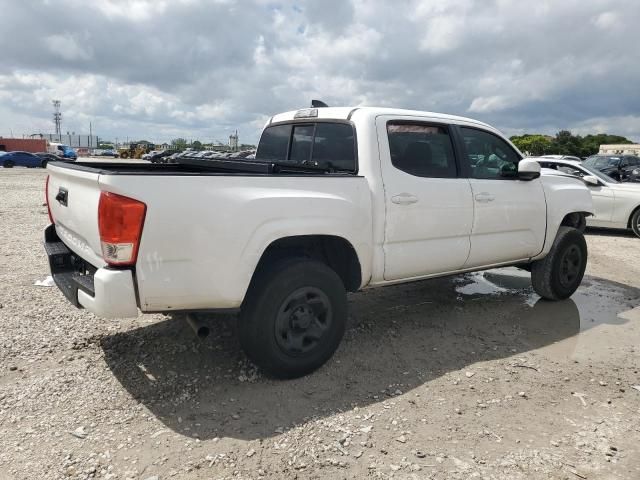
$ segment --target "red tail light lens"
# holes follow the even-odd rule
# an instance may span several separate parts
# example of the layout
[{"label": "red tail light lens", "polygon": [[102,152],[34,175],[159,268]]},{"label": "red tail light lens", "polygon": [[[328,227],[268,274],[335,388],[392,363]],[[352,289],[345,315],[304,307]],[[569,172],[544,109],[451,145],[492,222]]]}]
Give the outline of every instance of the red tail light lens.
[{"label": "red tail light lens", "polygon": [[45,200],[47,208],[49,219],[51,224],[55,223],[54,222],[52,215],[52,214],[49,203],[48,191],[49,185],[50,176],[48,174],[46,178],[45,191]]},{"label": "red tail light lens", "polygon": [[101,192],[98,210],[98,220],[102,251],[104,260],[111,265],[132,265],[136,262],[146,211],[146,206],[143,202],[109,192]]}]

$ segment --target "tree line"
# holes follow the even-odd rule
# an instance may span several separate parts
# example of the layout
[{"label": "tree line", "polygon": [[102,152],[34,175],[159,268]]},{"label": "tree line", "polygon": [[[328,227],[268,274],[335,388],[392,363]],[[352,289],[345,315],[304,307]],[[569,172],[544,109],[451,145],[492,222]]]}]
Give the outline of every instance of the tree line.
[{"label": "tree line", "polygon": [[632,141],[622,136],[606,134],[587,135],[583,137],[579,135],[574,135],[569,131],[563,130],[552,136],[537,134],[526,134],[518,136],[513,136],[509,138],[522,152],[532,156],[536,156],[548,154],[567,155],[576,156],[582,158],[598,153],[601,144],[632,144]]}]

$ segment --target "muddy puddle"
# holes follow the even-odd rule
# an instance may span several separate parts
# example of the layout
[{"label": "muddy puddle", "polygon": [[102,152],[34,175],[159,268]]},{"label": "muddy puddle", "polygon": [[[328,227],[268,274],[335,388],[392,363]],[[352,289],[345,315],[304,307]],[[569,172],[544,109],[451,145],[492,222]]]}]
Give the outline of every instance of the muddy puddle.
[{"label": "muddy puddle", "polygon": [[[532,344],[541,345],[536,351],[548,357],[559,360],[597,360],[619,355],[637,354],[640,349],[640,290],[629,286],[593,277],[585,277],[581,286],[571,298],[560,302],[549,302],[541,299],[533,290],[528,272],[512,267],[468,274],[454,279],[459,301],[487,299],[493,297],[518,298],[530,308],[517,311],[518,318],[526,324],[532,321],[541,326],[536,335],[548,335],[561,340],[547,344],[540,339],[530,338]],[[566,330],[559,335],[558,329]]]}]

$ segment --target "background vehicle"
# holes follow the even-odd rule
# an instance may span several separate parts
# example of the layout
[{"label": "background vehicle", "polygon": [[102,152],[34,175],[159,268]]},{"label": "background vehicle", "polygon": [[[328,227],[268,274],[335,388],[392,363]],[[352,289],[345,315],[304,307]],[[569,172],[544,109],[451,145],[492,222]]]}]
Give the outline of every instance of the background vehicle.
[{"label": "background vehicle", "polygon": [[64,158],[54,154],[46,152],[39,152],[34,155],[37,155],[42,161],[41,167],[42,165],[43,169],[49,161],[65,161],[65,159]]},{"label": "background vehicle", "polygon": [[50,164],[46,194],[53,224],[45,230],[45,242],[54,280],[71,302],[104,317],[134,316],[142,312],[217,310],[239,310],[238,336],[247,355],[266,371],[281,377],[301,376],[321,366],[335,351],[345,331],[348,304],[345,292],[507,265],[518,265],[531,271],[533,287],[543,297],[552,301],[569,297],[581,282],[587,260],[586,242],[576,226],[592,209],[591,197],[582,180],[568,176],[540,176],[540,164],[523,156],[503,135],[488,125],[470,119],[426,112],[364,108],[311,108],[273,116],[264,130],[254,159],[178,156],[176,164],[126,163]]},{"label": "background vehicle", "polygon": [[564,161],[551,161],[540,157],[539,162],[543,167],[582,178],[592,194],[594,209],[594,215],[586,219],[586,225],[596,227],[602,227],[620,229],[630,229],[640,238],[640,183],[619,182],[593,167],[586,165],[584,161],[582,164]]},{"label": "background vehicle", "polygon": [[33,168],[34,167],[45,167],[47,162],[31,152],[14,151],[16,152],[9,152],[0,157],[0,161],[4,168],[11,168],[15,166],[21,166]]},{"label": "background vehicle", "polygon": [[126,158],[133,159],[140,159],[146,154],[153,150],[154,145],[145,143],[131,143],[127,148],[118,148],[118,157],[126,159]]},{"label": "background vehicle", "polygon": [[581,162],[582,160],[580,157],[567,155],[543,155],[538,158],[556,159],[571,160]]},{"label": "background vehicle", "polygon": [[584,165],[588,167],[594,168],[614,179],[620,181],[627,181],[634,180],[639,176],[633,171],[640,169],[640,158],[632,155],[595,155],[588,158],[584,161]]},{"label": "background vehicle", "polygon": [[149,160],[153,163],[164,163],[163,159],[164,159],[172,155],[177,152],[174,150],[163,150],[165,151],[160,151],[152,155],[150,155]]},{"label": "background vehicle", "polygon": [[114,150],[110,149],[105,149],[107,150],[102,150],[99,154],[99,156],[110,157],[116,158],[118,157],[118,153]]},{"label": "background vehicle", "polygon": [[57,155],[69,160],[77,160],[77,154],[74,149],[66,145],[60,143],[48,142],[47,147],[47,152]]}]

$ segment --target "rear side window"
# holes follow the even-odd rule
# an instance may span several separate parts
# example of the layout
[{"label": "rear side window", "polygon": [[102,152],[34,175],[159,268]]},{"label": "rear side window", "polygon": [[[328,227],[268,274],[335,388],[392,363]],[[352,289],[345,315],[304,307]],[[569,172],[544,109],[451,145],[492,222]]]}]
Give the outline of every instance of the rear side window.
[{"label": "rear side window", "polygon": [[405,122],[388,122],[387,131],[390,149],[391,163],[398,169],[415,176],[441,178],[452,178],[457,176],[457,171],[451,138],[446,127],[435,125],[420,124]]},{"label": "rear side window", "polygon": [[256,155],[256,161],[271,161],[275,163],[295,163],[293,164],[315,166],[331,170],[355,172],[357,168],[356,155],[356,143],[353,125],[345,123],[317,122],[318,123],[291,124],[279,125],[268,127],[263,132]]}]

